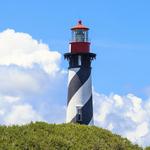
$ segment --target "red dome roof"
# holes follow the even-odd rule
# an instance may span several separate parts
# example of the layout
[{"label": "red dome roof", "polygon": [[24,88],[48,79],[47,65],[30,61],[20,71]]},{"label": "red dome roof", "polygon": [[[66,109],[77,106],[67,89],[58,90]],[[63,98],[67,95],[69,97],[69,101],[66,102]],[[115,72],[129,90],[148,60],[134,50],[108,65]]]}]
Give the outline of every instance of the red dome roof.
[{"label": "red dome roof", "polygon": [[80,20],[79,20],[77,25],[74,27],[70,29],[73,30],[80,29],[89,30],[89,28],[85,27],[87,26],[82,25],[82,21]]}]

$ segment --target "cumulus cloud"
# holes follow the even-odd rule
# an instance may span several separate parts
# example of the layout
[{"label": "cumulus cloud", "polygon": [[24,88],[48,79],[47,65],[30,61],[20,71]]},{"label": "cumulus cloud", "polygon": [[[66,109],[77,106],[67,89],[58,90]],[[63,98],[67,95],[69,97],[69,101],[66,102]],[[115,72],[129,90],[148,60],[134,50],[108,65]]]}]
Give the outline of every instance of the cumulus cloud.
[{"label": "cumulus cloud", "polygon": [[20,97],[6,96],[0,96],[0,112],[1,124],[11,125],[14,124],[23,124],[28,123],[32,121],[36,121],[41,120],[42,122],[43,118],[38,114],[39,113],[35,111],[30,104],[28,104],[21,102],[21,101]]},{"label": "cumulus cloud", "polygon": [[[64,79],[66,74],[60,67],[61,55],[59,52],[50,50],[47,44],[38,41],[32,38],[29,34],[17,32],[11,29],[8,29],[0,33],[0,124],[8,124],[6,125],[15,124],[23,124],[28,123],[32,121],[45,120],[45,121],[58,123],[63,121],[65,113],[61,97],[65,93],[63,87],[65,83]],[[57,121],[50,119],[52,118],[57,118]],[[60,92],[59,96],[56,96],[59,94],[56,92]],[[60,111],[56,111],[57,108]]]},{"label": "cumulus cloud", "polygon": [[145,101],[138,97],[132,94],[128,94],[124,96],[121,96],[117,94],[111,94],[108,96],[94,92],[94,105],[95,113],[94,111],[95,121],[96,125],[110,130],[114,132],[115,133],[120,134],[125,137],[126,137],[132,141],[132,142],[137,143],[144,146],[150,145],[149,138],[150,140],[150,100],[145,100]]},{"label": "cumulus cloud", "polygon": [[0,33],[0,65],[15,65],[20,66],[26,68],[32,68],[37,64],[46,72],[50,74],[54,74],[55,73],[59,70],[59,66],[58,66],[60,59],[61,55],[58,52],[54,51],[50,51],[47,45],[37,41],[38,40],[33,39],[29,34],[17,32],[11,29],[8,29]]}]

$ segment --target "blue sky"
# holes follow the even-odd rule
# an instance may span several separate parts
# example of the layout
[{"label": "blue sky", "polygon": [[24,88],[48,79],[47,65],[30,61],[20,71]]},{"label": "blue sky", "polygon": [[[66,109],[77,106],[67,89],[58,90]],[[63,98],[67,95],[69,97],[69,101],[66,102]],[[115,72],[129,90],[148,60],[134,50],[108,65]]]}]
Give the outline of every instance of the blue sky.
[{"label": "blue sky", "polygon": [[42,120],[51,123],[61,123],[65,121],[67,86],[67,72],[68,63],[63,58],[63,54],[68,51],[69,43],[71,36],[70,28],[75,25],[80,18],[85,25],[90,28],[91,51],[97,54],[97,59],[93,63],[92,77],[94,90],[93,91],[94,111],[95,125],[105,128],[128,138],[132,141],[144,146],[149,145],[150,133],[150,71],[149,67],[150,61],[149,57],[150,55],[150,21],[149,19],[150,11],[149,7],[150,1],[146,0],[142,1],[138,0],[95,0],[91,1],[79,0],[74,1],[68,0],[12,0],[2,0],[0,4],[0,124],[23,124],[32,121]]},{"label": "blue sky", "polygon": [[[145,91],[150,85],[150,70],[148,69],[150,50],[150,37],[149,39],[150,31],[150,24],[149,17],[150,13],[149,6],[150,2],[148,0],[142,1],[136,0],[128,1],[130,0],[122,1],[116,0],[112,1],[110,0],[78,1],[80,0],[72,1],[66,0],[60,1],[38,0],[31,0],[22,1],[16,0],[10,1],[6,0],[1,2],[0,9],[0,30],[2,31],[8,28],[12,28],[19,32],[25,32],[30,34],[34,39],[41,40],[49,45],[50,49],[59,51],[62,54],[68,50],[68,43],[70,39],[70,27],[76,24],[77,20],[82,19],[85,25],[90,26],[90,37],[92,44],[92,51],[97,54],[97,59],[93,64],[93,83],[96,90],[100,92],[108,94],[112,92],[121,94],[125,94],[131,92],[144,98],[148,96]],[[65,69],[67,66],[67,62],[62,61],[62,65]]]}]

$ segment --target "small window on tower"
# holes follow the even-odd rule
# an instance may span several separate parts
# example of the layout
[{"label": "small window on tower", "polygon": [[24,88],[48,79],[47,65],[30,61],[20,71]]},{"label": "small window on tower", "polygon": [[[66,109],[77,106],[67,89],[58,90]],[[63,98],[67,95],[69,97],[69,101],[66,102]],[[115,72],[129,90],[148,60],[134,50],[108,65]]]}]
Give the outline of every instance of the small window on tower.
[{"label": "small window on tower", "polygon": [[82,119],[82,107],[77,107],[77,113],[76,118],[76,122],[81,123]]},{"label": "small window on tower", "polygon": [[78,65],[81,66],[82,64],[81,56],[78,56]]},{"label": "small window on tower", "polygon": [[69,52],[71,52],[71,44],[69,44]]}]

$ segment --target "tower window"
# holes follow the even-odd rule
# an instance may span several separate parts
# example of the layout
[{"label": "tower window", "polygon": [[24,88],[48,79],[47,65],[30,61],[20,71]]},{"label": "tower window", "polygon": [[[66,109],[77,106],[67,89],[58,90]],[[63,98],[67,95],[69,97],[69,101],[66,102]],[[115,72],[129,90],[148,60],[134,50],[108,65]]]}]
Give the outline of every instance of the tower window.
[{"label": "tower window", "polygon": [[77,107],[77,113],[76,118],[76,122],[80,123],[82,120],[82,108],[81,107]]},{"label": "tower window", "polygon": [[78,56],[78,65],[81,66],[82,64],[81,56]]}]

